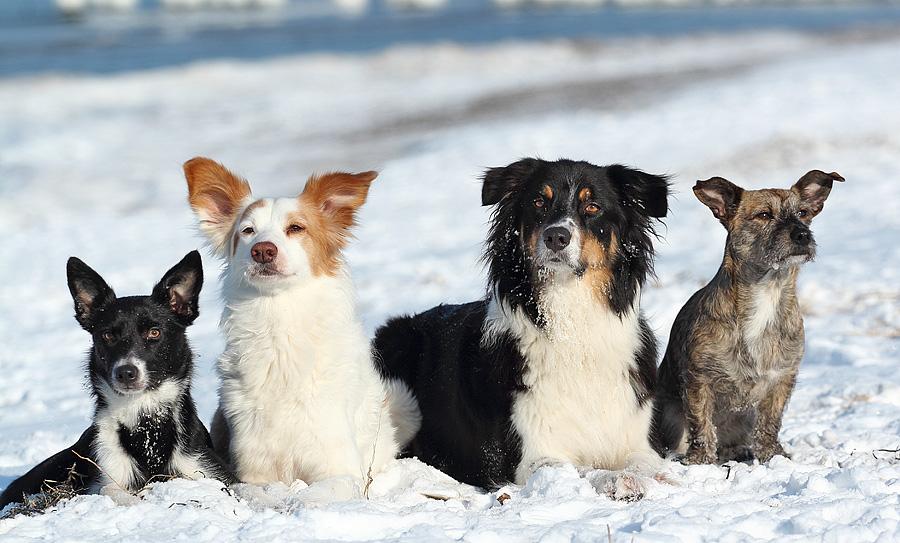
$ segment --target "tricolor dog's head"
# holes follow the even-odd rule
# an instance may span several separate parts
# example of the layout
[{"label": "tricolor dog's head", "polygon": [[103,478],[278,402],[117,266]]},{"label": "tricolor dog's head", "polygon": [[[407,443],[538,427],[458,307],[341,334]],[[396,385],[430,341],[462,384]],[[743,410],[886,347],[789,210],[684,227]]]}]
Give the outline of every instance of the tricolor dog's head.
[{"label": "tricolor dog's head", "polygon": [[93,391],[102,405],[124,397],[136,397],[144,392],[158,390],[168,384],[180,388],[187,385],[192,371],[192,355],[184,330],[198,317],[198,299],[203,281],[201,257],[197,251],[192,251],[166,273],[153,289],[151,296],[132,296],[119,298],[98,273],[74,256],[67,263],[68,286],[74,302],[76,319],[82,327],[92,335],[93,341],[89,362],[89,372]]},{"label": "tricolor dog's head", "polygon": [[553,162],[527,158],[504,167],[489,169],[483,177],[482,204],[495,206],[485,256],[488,263],[491,288],[514,305],[524,306],[531,316],[536,317],[535,298],[548,285],[562,281],[579,280],[590,281],[598,297],[619,315],[631,308],[636,293],[650,271],[652,262],[651,219],[664,217],[667,212],[668,183],[666,178],[619,165],[600,167],[582,161],[560,160]]},{"label": "tricolor dog's head", "polygon": [[251,196],[249,184],[218,163],[206,158],[194,158],[183,165],[189,189],[189,203],[199,218],[201,232],[206,236],[215,254],[224,258],[228,264],[227,275],[241,284],[265,291],[273,291],[305,281],[315,276],[335,275],[341,267],[341,249],[346,245],[358,209],[365,201],[370,183],[378,175],[372,171],[357,174],[333,173],[311,176],[298,197],[267,198],[257,199]]}]

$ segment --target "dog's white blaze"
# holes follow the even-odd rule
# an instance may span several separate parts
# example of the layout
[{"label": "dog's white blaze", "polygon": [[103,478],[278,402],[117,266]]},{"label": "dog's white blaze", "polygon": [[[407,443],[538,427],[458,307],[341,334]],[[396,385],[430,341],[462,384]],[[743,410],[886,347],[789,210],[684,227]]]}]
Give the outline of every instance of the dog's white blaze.
[{"label": "dog's white blaze", "polygon": [[[375,473],[396,455],[399,449],[389,411],[386,387],[373,365],[369,341],[355,316],[353,287],[349,276],[343,269],[334,276],[317,276],[273,293],[248,295],[227,290],[235,285],[227,283],[225,294],[226,307],[221,322],[228,344],[219,362],[219,370],[222,377],[221,402],[226,411],[232,433],[231,452],[237,475],[243,481],[253,483],[280,481],[290,483],[298,479],[310,482],[337,475],[346,475],[365,480],[370,470]],[[298,243],[289,250],[302,250]]]},{"label": "dog's white blaze", "polygon": [[638,308],[634,308],[621,318],[604,306],[599,304],[585,281],[573,279],[550,286],[541,305],[548,322],[546,332],[540,329],[520,310],[513,310],[492,300],[486,324],[486,336],[490,338],[506,330],[517,339],[520,351],[527,361],[524,378],[528,391],[517,393],[513,403],[512,423],[523,439],[523,457],[516,475],[516,482],[522,485],[535,468],[545,464],[570,462],[578,466],[618,470],[628,468],[653,471],[660,467],[661,462],[650,446],[648,438],[652,413],[650,401],[641,407],[631,385],[630,376],[641,342]]},{"label": "dog's white blaze", "polygon": [[[570,232],[570,236],[569,244],[561,251],[556,253],[548,248],[542,238],[538,239],[535,248],[535,264],[539,269],[547,267],[547,273],[541,275],[552,275],[554,269],[558,268],[567,270],[566,272],[578,263],[581,257],[582,237],[581,229],[576,227],[575,221],[568,217],[563,220],[547,226],[542,229],[542,237],[548,228],[561,227],[566,229]],[[562,262],[558,263],[549,261],[555,256],[562,257]]]},{"label": "dog's white blaze", "polygon": [[[312,275],[312,269],[306,252],[295,248],[300,246],[300,241],[296,238],[290,238],[286,233],[287,225],[285,219],[289,214],[298,212],[296,198],[266,198],[252,203],[256,206],[240,221],[236,222],[232,234],[239,236],[235,254],[229,254],[229,265],[223,278],[226,283],[252,283],[262,288],[269,286],[279,289],[287,280],[298,281],[308,280]],[[261,242],[269,242],[274,244],[279,251],[272,265],[282,275],[275,280],[253,277],[250,272],[255,266],[251,253],[252,246]],[[246,227],[253,227],[254,234],[241,234]]]}]

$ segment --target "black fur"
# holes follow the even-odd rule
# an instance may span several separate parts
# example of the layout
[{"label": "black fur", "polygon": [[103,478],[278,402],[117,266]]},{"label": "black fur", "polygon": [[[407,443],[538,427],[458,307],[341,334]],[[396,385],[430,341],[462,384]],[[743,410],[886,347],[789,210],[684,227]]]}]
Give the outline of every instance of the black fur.
[{"label": "black fur", "polygon": [[[171,461],[176,451],[195,458],[205,469],[203,475],[231,483],[237,481],[212,450],[208,433],[198,416],[190,391],[190,381],[193,369],[193,355],[184,332],[198,315],[197,302],[203,279],[200,255],[194,250],[169,271],[154,288],[151,295],[119,298],[99,275],[77,258],[70,258],[67,267],[69,288],[74,301],[76,320],[92,335],[93,344],[88,357],[88,373],[95,402],[94,422],[74,445],[52,456],[12,483],[0,497],[0,507],[45,490],[47,486],[66,482],[69,477],[77,492],[87,492],[102,482],[103,475],[97,465],[109,474],[116,471],[110,466],[103,466],[97,451],[102,439],[113,441],[102,445],[117,448],[133,460],[139,475],[126,489],[135,492],[156,476],[197,475],[179,473]],[[116,419],[111,404],[121,405],[138,401],[147,394],[174,383],[178,386],[174,401],[141,412],[131,427]],[[123,360],[141,360],[143,366],[136,379]],[[105,424],[117,430],[105,439],[101,429]]]},{"label": "black fur", "polygon": [[[668,180],[619,165],[600,167],[584,162],[561,160],[553,162],[528,158],[504,167],[489,169],[483,177],[482,205],[494,207],[483,259],[488,266],[488,294],[485,300],[459,305],[442,305],[419,314],[391,319],[376,332],[375,343],[385,377],[402,379],[412,391],[423,415],[422,428],[404,454],[413,455],[464,482],[484,487],[494,487],[513,480],[522,455],[522,439],[510,421],[515,394],[527,390],[522,381],[528,366],[515,339],[509,332],[485,341],[485,320],[491,300],[501,301],[513,309],[521,309],[538,328],[546,327],[539,302],[544,283],[540,278],[541,271],[527,245],[527,238],[566,216],[583,235],[608,248],[614,235],[617,241],[607,264],[613,279],[598,304],[604,303],[620,317],[632,308],[640,286],[652,272],[652,219],[665,216],[667,210]],[[641,319],[641,346],[632,366],[630,382],[641,405],[653,399],[657,345],[650,327]],[[598,210],[587,214],[578,195],[587,187]],[[573,273],[583,278],[589,263],[573,263]],[[549,187],[553,193],[539,208],[532,204]]]}]

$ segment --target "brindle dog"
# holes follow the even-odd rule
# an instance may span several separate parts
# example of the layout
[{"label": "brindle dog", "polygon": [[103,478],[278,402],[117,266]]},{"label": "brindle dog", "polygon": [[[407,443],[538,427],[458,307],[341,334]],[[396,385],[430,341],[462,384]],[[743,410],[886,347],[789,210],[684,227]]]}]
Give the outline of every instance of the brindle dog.
[{"label": "brindle dog", "polygon": [[814,258],[816,246],[809,224],[822,209],[834,181],[845,181],[840,175],[813,170],[804,175],[791,189],[745,190],[720,177],[698,182],[692,189],[699,200],[710,208],[728,232],[723,263],[711,282],[693,295],[679,313],[672,328],[669,343],[659,369],[658,393],[653,426],[661,453],[676,451],[687,464],[758,460],[762,462],[785,453],[778,440],[783,411],[793,388],[804,349],[804,327],[795,291],[796,280],[800,266]]}]

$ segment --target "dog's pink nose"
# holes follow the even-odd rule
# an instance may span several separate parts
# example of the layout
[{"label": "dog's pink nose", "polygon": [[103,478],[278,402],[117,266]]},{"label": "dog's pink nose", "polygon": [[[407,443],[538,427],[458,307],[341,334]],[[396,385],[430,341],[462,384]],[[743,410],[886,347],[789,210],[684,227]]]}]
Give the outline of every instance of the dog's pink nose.
[{"label": "dog's pink nose", "polygon": [[277,257],[278,251],[276,246],[270,242],[259,242],[252,247],[251,252],[251,256],[255,262],[263,264],[266,263],[271,263]]}]

